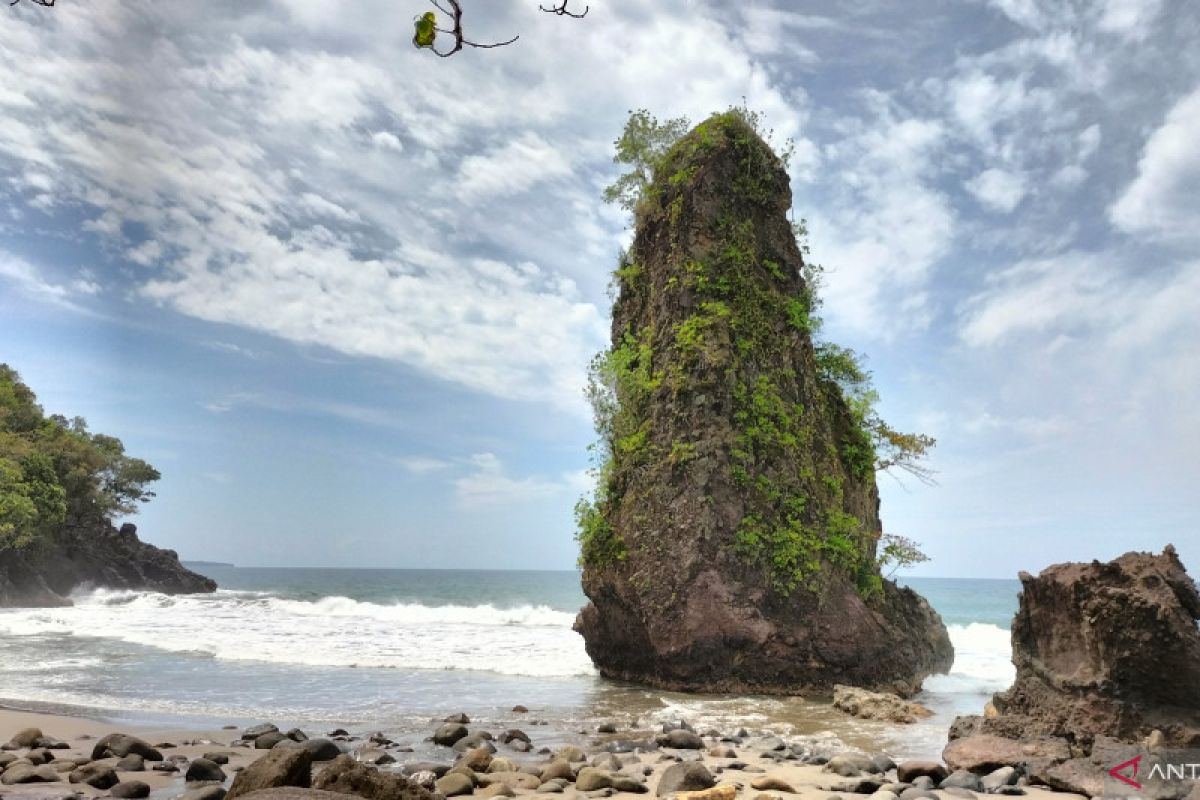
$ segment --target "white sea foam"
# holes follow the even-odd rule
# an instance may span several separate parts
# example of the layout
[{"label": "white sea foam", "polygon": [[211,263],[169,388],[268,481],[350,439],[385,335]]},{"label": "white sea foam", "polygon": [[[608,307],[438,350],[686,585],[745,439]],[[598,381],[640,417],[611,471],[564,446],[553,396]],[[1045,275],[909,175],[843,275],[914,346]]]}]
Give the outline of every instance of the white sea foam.
[{"label": "white sea foam", "polygon": [[924,690],[933,694],[989,694],[1007,689],[1015,678],[1015,669],[1011,662],[1010,631],[995,625],[975,622],[967,625],[949,625],[948,630],[955,652],[954,666],[949,674],[930,677],[925,681]]},{"label": "white sea foam", "polygon": [[114,639],[173,652],[202,653],[218,659],[324,666],[486,670],[508,675],[567,676],[595,674],[580,637],[570,629],[574,615],[544,606],[430,606],[412,603],[378,604],[330,596],[313,601],[289,600],[257,592],[219,591],[213,595],[169,596],[157,593],[98,590],[74,596],[75,606],[49,610],[19,610],[0,614],[0,634],[12,636],[69,635]]}]

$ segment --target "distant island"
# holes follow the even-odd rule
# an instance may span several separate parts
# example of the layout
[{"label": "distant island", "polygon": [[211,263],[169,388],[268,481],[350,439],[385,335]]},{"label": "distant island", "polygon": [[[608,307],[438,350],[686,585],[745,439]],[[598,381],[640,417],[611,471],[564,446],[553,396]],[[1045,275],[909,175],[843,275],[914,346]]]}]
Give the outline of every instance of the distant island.
[{"label": "distant island", "polygon": [[182,565],[190,569],[207,568],[217,567],[224,568],[236,568],[236,565],[231,563],[200,560],[182,560]]}]

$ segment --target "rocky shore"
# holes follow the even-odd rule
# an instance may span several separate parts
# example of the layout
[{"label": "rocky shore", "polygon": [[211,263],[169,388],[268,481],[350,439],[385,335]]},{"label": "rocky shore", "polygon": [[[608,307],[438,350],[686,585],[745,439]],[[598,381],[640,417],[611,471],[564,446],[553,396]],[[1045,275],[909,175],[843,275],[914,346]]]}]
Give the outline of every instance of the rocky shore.
[{"label": "rocky shore", "polygon": [[106,520],[98,520],[90,524],[65,527],[51,540],[24,550],[0,550],[0,607],[54,607],[72,604],[67,595],[83,586],[154,591],[170,594],[213,592],[217,589],[215,581],[183,567],[174,551],[156,547],[139,539],[135,525],[128,523],[115,527]]},{"label": "rocky shore", "polygon": [[[548,747],[538,741],[535,714],[513,710],[510,728],[488,730],[474,725],[466,713],[428,723],[428,738],[434,757],[388,738],[386,732],[355,734],[337,728],[318,735],[265,723],[242,729],[175,734],[115,731],[93,722],[80,731],[78,719],[0,713],[0,723],[9,726],[11,740],[0,749],[0,798],[147,797],[193,800],[308,800],[434,800],[445,797],[629,798],[637,795],[686,800],[855,800],[970,800],[984,794],[1024,795],[1033,800],[1049,800],[1051,790],[1033,784],[1022,767],[956,772],[937,762],[895,762],[884,754],[821,749],[805,738],[783,738],[756,731],[695,730],[682,720],[655,730],[621,730],[607,723],[581,737],[579,745]],[[38,723],[15,731],[12,724]]]}]

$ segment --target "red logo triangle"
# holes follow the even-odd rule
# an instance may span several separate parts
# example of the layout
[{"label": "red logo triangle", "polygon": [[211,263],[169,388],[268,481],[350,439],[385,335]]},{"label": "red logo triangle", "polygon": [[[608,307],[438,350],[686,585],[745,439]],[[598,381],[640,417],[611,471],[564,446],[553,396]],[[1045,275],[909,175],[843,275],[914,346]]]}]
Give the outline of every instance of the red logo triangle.
[{"label": "red logo triangle", "polygon": [[1139,755],[1112,768],[1108,772],[1110,776],[1120,781],[1137,789],[1141,789],[1143,785],[1136,781],[1142,756]]}]

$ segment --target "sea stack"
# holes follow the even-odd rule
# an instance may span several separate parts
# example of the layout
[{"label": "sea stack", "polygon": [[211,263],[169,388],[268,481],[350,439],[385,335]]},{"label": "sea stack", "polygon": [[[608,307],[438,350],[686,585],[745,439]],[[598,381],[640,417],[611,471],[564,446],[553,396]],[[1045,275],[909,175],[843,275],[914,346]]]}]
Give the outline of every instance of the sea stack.
[{"label": "sea stack", "polygon": [[597,668],[608,677],[684,691],[740,691],[782,694],[831,691],[837,683],[910,694],[928,674],[949,670],[954,656],[945,627],[923,597],[882,579],[875,555],[881,529],[874,459],[838,384],[820,369],[811,334],[810,296],[802,274],[803,262],[792,225],[790,182],[781,160],[737,111],[711,117],[679,141],[661,162],[637,209],[635,241],[617,273],[620,291],[613,310],[612,348],[596,360],[597,422],[607,454],[595,502],[580,507],[584,591],[590,600],[575,623]]}]

